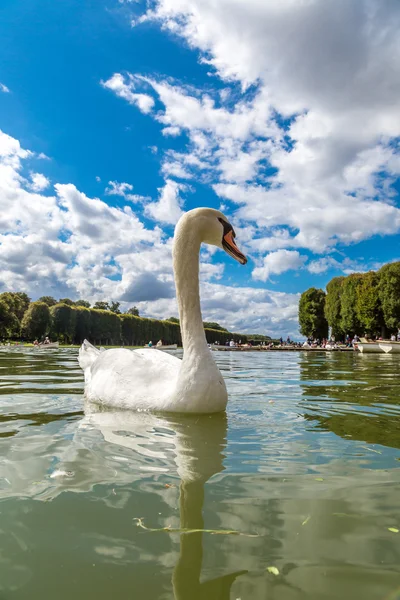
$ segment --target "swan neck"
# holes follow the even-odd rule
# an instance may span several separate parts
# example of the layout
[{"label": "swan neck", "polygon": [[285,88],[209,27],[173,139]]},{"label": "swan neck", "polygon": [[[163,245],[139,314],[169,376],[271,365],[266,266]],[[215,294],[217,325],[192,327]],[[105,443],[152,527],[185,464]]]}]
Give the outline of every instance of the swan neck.
[{"label": "swan neck", "polygon": [[205,335],[200,305],[199,274],[199,256],[201,241],[200,234],[193,227],[182,227],[176,232],[174,244],[173,259],[176,290],[180,321],[183,348],[186,353],[196,352],[198,354],[205,350],[209,352]]}]

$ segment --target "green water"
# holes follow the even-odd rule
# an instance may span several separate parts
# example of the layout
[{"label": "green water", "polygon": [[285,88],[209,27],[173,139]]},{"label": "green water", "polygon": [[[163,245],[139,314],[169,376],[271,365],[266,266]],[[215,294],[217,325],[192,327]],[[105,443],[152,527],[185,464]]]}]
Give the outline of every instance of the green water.
[{"label": "green water", "polygon": [[[359,355],[351,353],[215,353],[227,382],[230,398],[227,415],[179,418],[136,414],[84,414],[83,378],[76,361],[77,350],[41,351],[0,351],[0,600],[87,599],[265,600],[330,599],[394,600],[400,598],[400,534],[388,530],[400,528],[400,357],[389,355]],[[178,528],[215,530],[221,533],[150,531],[137,525],[153,529]],[[269,573],[267,567],[276,567],[280,574]],[[247,535],[236,535],[220,531],[228,530]]]}]

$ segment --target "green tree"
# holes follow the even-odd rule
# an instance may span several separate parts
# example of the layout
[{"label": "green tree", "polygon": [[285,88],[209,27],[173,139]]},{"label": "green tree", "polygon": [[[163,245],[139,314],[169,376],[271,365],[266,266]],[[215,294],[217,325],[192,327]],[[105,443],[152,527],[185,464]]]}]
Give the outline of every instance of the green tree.
[{"label": "green tree", "polygon": [[51,336],[68,343],[71,343],[75,333],[76,315],[76,310],[70,305],[63,303],[59,303],[50,308],[51,320]]},{"label": "green tree", "polygon": [[328,336],[328,323],[324,314],[325,298],[325,294],[323,290],[312,287],[301,294],[299,305],[299,321],[301,334],[307,337],[310,337],[322,339]]},{"label": "green tree", "polygon": [[21,326],[22,336],[30,340],[39,339],[45,336],[49,332],[51,321],[50,310],[47,304],[38,301],[30,304],[29,308],[24,315]]},{"label": "green tree", "polygon": [[178,318],[174,317],[170,317],[165,320],[167,321],[178,324],[180,323],[180,320]]},{"label": "green tree", "polygon": [[60,298],[58,302],[58,304],[64,304],[69,306],[73,306],[74,304],[74,303],[71,299],[67,298]]},{"label": "green tree", "polygon": [[341,327],[341,302],[342,284],[346,277],[340,276],[332,279],[326,286],[327,292],[325,303],[325,316],[332,331],[332,335],[338,340],[344,338],[344,333]]},{"label": "green tree", "polygon": [[121,312],[119,308],[120,306],[120,302],[111,301],[110,306],[110,311],[116,314],[121,314]]},{"label": "green tree", "polygon": [[50,307],[51,307],[57,304],[57,300],[54,297],[50,296],[43,296],[38,299],[39,302],[43,302],[49,306]]},{"label": "green tree", "polygon": [[112,344],[114,345],[120,343],[121,337],[121,319],[118,315],[108,310],[100,310],[92,308],[94,309],[90,309],[91,321],[91,337],[96,343],[105,344]]},{"label": "green tree", "polygon": [[139,309],[135,306],[131,307],[126,311],[126,315],[127,314],[135,316],[139,316]]},{"label": "green tree", "polygon": [[397,262],[386,264],[379,270],[378,274],[380,279],[379,284],[379,294],[381,302],[385,324],[388,329],[392,331],[396,330],[400,325],[400,261]]},{"label": "green tree", "polygon": [[79,307],[80,306],[87,308],[90,308],[91,305],[90,304],[88,301],[81,299],[78,300],[74,302],[75,306]]},{"label": "green tree", "polygon": [[99,310],[109,310],[110,308],[109,303],[104,301],[99,301],[94,304],[93,308]]},{"label": "green tree", "polygon": [[8,338],[14,336],[16,331],[20,329],[20,322],[11,308],[9,303],[4,299],[0,299],[0,338]]},{"label": "green tree", "polygon": [[205,328],[223,331],[228,331],[228,330],[217,323],[215,322],[208,322],[204,321],[203,324]]},{"label": "green tree", "polygon": [[80,344],[86,339],[90,339],[91,335],[91,311],[87,308],[83,306],[77,306],[73,309],[75,313],[75,330],[73,339],[73,343]]},{"label": "green tree", "polygon": [[379,275],[375,272],[371,271],[361,275],[361,281],[356,290],[357,297],[356,304],[356,309],[357,317],[364,331],[370,334],[380,333],[384,324],[381,303],[379,295]]},{"label": "green tree", "polygon": [[363,328],[358,317],[357,310],[357,290],[362,281],[362,274],[358,273],[354,273],[346,277],[342,282],[341,303],[341,328],[344,333],[352,336],[357,333],[362,335],[364,333],[362,330]]},{"label": "green tree", "polygon": [[17,317],[21,322],[23,317],[23,316],[28,308],[31,300],[29,296],[26,293],[22,292],[15,292],[14,294],[19,300],[18,304],[15,308],[15,313]]},{"label": "green tree", "polygon": [[18,336],[20,332],[20,323],[29,305],[30,301],[29,297],[25,293],[21,292],[5,292],[0,295],[0,300],[6,303],[8,307],[8,311],[13,314],[16,318],[10,317],[11,320],[14,324],[10,331],[9,335],[13,337],[14,336]]}]

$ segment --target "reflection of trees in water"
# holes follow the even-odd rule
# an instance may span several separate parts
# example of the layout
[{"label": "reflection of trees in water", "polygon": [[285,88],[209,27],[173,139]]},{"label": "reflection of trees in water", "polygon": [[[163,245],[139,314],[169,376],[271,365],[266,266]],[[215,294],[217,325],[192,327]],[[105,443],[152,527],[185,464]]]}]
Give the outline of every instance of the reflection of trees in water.
[{"label": "reflection of trees in water", "polygon": [[400,360],[396,356],[378,355],[365,356],[357,354],[337,353],[318,355],[310,353],[302,353],[300,363],[300,377],[303,393],[303,402],[304,418],[321,429],[330,431],[343,438],[352,439],[394,448],[400,448],[400,422],[397,407],[400,407]]}]

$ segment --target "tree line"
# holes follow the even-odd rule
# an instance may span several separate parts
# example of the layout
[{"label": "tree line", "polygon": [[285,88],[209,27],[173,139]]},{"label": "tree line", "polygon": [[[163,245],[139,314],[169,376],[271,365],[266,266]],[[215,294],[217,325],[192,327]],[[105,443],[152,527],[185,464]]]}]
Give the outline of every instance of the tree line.
[{"label": "tree line", "polygon": [[[32,303],[26,293],[16,292],[5,292],[0,295],[0,339],[8,339],[41,340],[47,335],[53,339],[65,343],[81,344],[85,338],[95,344],[141,346],[152,340],[154,344],[160,339],[166,344],[181,344],[179,320],[173,317],[163,320],[152,319],[140,317],[138,309],[134,306],[125,313],[121,313],[118,302],[98,302],[92,307],[84,300],[73,301],[67,298],[58,301],[47,295]],[[218,341],[223,344],[232,339],[246,343],[248,335],[232,333],[216,323],[205,322],[205,332],[208,343]]]},{"label": "tree line", "polygon": [[379,336],[386,337],[391,333],[397,332],[400,325],[400,261],[384,265],[379,271],[371,271],[364,273],[354,273],[348,276],[335,277],[326,285],[326,294],[323,290],[312,287],[301,294],[299,305],[299,317],[300,333],[305,336],[322,339],[328,337],[328,328],[331,328],[331,334],[337,340],[344,340],[347,334],[351,337],[355,335],[372,337]]}]

